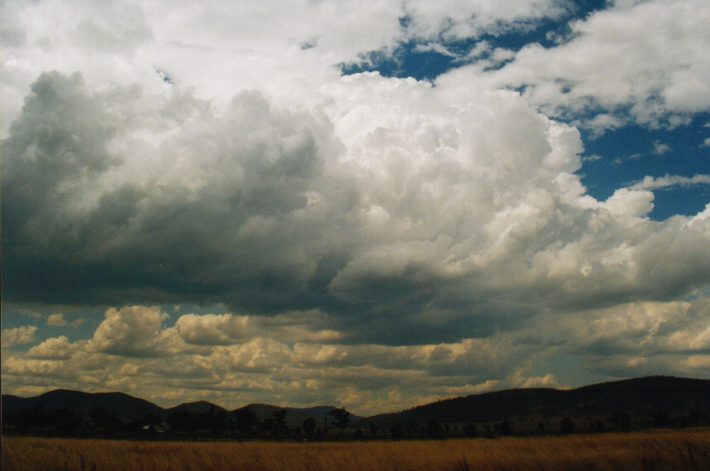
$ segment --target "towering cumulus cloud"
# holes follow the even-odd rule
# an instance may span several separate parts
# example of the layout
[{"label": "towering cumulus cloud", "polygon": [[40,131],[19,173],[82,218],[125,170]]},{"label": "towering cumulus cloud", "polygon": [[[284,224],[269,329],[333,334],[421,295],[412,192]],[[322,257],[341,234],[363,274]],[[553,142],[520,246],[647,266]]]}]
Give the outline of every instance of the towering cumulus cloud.
[{"label": "towering cumulus cloud", "polygon": [[[491,70],[472,64],[433,83],[369,72],[341,76],[336,66],[373,50],[388,52],[404,41],[460,40],[526,29],[544,17],[551,21],[573,8],[558,2],[533,1],[500,11],[496,2],[448,2],[451,13],[415,2],[379,12],[377,34],[358,36],[359,16],[343,30],[290,27],[262,39],[258,23],[285,24],[280,8],[269,21],[259,11],[215,3],[212,8],[175,8],[160,22],[152,19],[162,8],[149,2],[107,19],[89,5],[4,5],[0,10],[25,20],[25,29],[0,19],[0,41],[9,45],[0,90],[7,103],[2,139],[3,303],[23,319],[2,332],[15,347],[3,361],[3,382],[20,393],[52,386],[114,387],[169,400],[215,391],[240,391],[238,398],[308,403],[331,399],[370,411],[413,404],[416,400],[501,387],[555,383],[554,370],[541,370],[535,361],[563,353],[597,374],[633,373],[633,358],[645,357],[646,372],[679,370],[708,375],[708,335],[692,333],[707,327],[710,268],[710,205],[697,214],[653,221],[654,190],[678,184],[706,185],[708,176],[651,178],[617,189],[606,201],[590,196],[582,181],[583,134],[563,115],[583,108],[582,88],[611,113],[630,100],[638,104],[631,114],[645,124],[690,109],[675,80],[663,91],[668,109],[651,106],[651,75],[637,93],[616,97],[584,87],[586,72],[574,70],[575,91],[543,96],[544,81],[560,79],[570,51],[596,41],[600,18],[580,19],[571,29],[579,36],[556,49],[523,48],[508,66]],[[349,3],[294,7],[294,14],[329,19],[357,9]],[[622,6],[604,15],[638,21],[653,5]],[[40,333],[23,311],[43,312],[43,305],[59,311]],[[247,15],[246,32],[217,21],[220,11]],[[41,23],[37,12],[61,12],[60,29]],[[174,33],[191,18],[195,20],[183,39]],[[618,350],[618,356],[606,357],[601,345]],[[64,64],[52,51],[66,51]],[[36,383],[39,373],[55,380]],[[534,83],[526,92],[511,89]]]},{"label": "towering cumulus cloud", "polygon": [[[577,130],[544,118],[513,92],[472,91],[454,98],[424,83],[369,74],[346,78],[327,89],[328,103],[313,111],[282,110],[258,92],[238,93],[224,111],[216,111],[190,94],[143,98],[136,88],[91,92],[79,76],[50,72],[37,79],[2,148],[7,162],[3,176],[7,294],[12,300],[99,304],[131,302],[224,302],[234,309],[260,314],[296,309],[322,309],[353,330],[352,334],[398,343],[393,324],[463,324],[474,334],[546,309],[581,309],[657,296],[678,296],[709,281],[708,223],[704,213],[690,220],[648,221],[653,195],[642,189],[621,189],[604,203],[587,196],[577,174],[581,144]],[[440,335],[449,339],[459,330],[443,329]]]}]

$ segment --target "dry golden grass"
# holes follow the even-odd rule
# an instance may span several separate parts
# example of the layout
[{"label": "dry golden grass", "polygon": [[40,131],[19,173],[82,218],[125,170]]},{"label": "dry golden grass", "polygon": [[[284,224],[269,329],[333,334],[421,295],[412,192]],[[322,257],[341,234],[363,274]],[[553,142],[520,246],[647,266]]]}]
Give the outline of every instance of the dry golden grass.
[{"label": "dry golden grass", "polygon": [[572,469],[595,470],[710,470],[710,429],[556,437],[479,439],[432,441],[328,442],[324,443],[218,442],[161,442],[106,440],[56,439],[21,437],[4,437],[2,444],[2,471],[132,471],[176,471],[271,470],[306,471],[329,470],[345,471],[358,470],[567,470]]}]

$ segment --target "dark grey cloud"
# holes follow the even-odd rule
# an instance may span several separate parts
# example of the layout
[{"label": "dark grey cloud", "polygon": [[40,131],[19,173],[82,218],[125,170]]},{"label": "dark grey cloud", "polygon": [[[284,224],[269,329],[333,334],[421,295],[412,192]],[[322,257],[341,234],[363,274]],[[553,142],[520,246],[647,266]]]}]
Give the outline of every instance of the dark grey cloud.
[{"label": "dark grey cloud", "polygon": [[78,76],[49,71],[35,81],[20,114],[3,143],[3,294],[5,302],[110,305],[170,303],[223,304],[236,312],[273,315],[287,311],[317,309],[327,315],[334,329],[347,333],[344,342],[374,341],[391,344],[420,344],[484,336],[516,328],[539,313],[575,311],[637,300],[673,299],[710,283],[710,255],[707,211],[692,218],[677,217],[658,224],[645,218],[652,205],[651,192],[625,188],[603,203],[586,196],[576,174],[581,147],[576,130],[551,122],[534,111],[517,95],[505,93],[482,95],[463,108],[423,84],[369,75],[349,78],[332,90],[331,107],[297,111],[281,109],[258,92],[239,93],[225,109],[216,108],[178,87],[166,96],[144,95],[138,86],[93,90]]},{"label": "dark grey cloud", "polygon": [[[229,301],[248,309],[267,311],[315,304],[312,292],[328,282],[328,239],[337,239],[333,244],[344,245],[347,240],[342,228],[330,227],[329,233],[321,232],[324,217],[332,224],[349,225],[347,212],[358,199],[352,184],[327,174],[321,149],[307,119],[280,115],[257,93],[236,97],[220,135],[209,129],[204,135],[193,134],[184,139],[197,139],[210,149],[182,149],[180,141],[164,151],[166,166],[179,165],[173,153],[194,152],[195,167],[187,170],[178,183],[161,181],[161,175],[126,180],[109,188],[95,188],[100,179],[111,180],[112,167],[128,165],[106,150],[120,122],[106,109],[117,104],[89,94],[78,75],[68,77],[58,73],[45,73],[34,83],[20,117],[1,147],[6,160],[3,176],[4,254],[4,290],[9,300],[52,302],[99,303],[154,300],[206,302]],[[319,214],[308,209],[308,191],[328,191],[330,200],[319,203]],[[189,187],[198,179],[210,179],[197,184],[196,190]]]}]

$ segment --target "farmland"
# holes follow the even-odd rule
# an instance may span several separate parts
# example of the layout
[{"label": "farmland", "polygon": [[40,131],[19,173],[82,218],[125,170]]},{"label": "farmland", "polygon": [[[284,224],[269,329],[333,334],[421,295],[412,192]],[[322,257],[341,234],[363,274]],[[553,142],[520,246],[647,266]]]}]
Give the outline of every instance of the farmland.
[{"label": "farmland", "polygon": [[246,470],[336,470],[340,471],[361,470],[541,470],[583,469],[588,470],[659,470],[674,469],[693,470],[710,469],[710,428],[559,436],[416,441],[323,442],[213,442],[139,441],[21,437],[4,437],[2,444],[2,470],[7,471],[122,471],[127,470],[160,471],[184,470],[199,471]]}]

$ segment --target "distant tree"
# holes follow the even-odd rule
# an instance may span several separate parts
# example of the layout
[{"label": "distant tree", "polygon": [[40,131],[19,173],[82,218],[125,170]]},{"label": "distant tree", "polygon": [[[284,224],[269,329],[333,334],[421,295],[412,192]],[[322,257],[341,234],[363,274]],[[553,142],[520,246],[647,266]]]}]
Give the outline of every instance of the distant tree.
[{"label": "distant tree", "polygon": [[[49,431],[56,432],[60,432],[63,434],[71,434],[79,428],[81,424],[81,418],[71,410],[67,408],[63,408],[57,410],[44,412],[42,421],[44,425]],[[118,425],[114,423],[114,427]],[[106,427],[104,430],[108,430]]]},{"label": "distant tree", "polygon": [[475,424],[470,422],[464,426],[464,434],[470,437],[473,437],[477,435],[477,429]]},{"label": "distant tree", "polygon": [[606,426],[604,420],[600,419],[594,419],[592,426],[592,428],[595,432],[602,433],[606,431]]},{"label": "distant tree", "polygon": [[493,438],[494,436],[492,428],[490,424],[485,424],[484,427],[484,436],[487,438]]},{"label": "distant tree", "polygon": [[277,435],[288,434],[289,430],[288,426],[286,422],[287,410],[285,409],[275,410],[272,414],[272,418],[273,422],[272,427],[272,434]]},{"label": "distant tree", "polygon": [[564,417],[561,422],[560,425],[560,433],[563,434],[569,434],[573,432],[575,428],[574,423],[569,417]]},{"label": "distant tree", "polygon": [[269,417],[262,422],[258,422],[256,428],[258,433],[266,433],[275,434],[274,419]]},{"label": "distant tree", "polygon": [[103,408],[95,407],[90,410],[89,415],[95,429],[102,430],[107,433],[112,433],[117,431],[120,427],[122,423],[120,419],[115,415]]},{"label": "distant tree", "polygon": [[401,439],[403,436],[404,429],[402,423],[398,421],[393,423],[390,426],[390,433],[393,439]]},{"label": "distant tree", "polygon": [[257,423],[257,418],[255,413],[246,407],[245,409],[241,409],[235,412],[235,418],[237,422],[237,428],[240,433],[244,435],[251,435],[254,433]]},{"label": "distant tree", "polygon": [[618,429],[624,431],[629,431],[631,424],[631,417],[627,413],[622,411],[623,412],[614,412],[611,416],[610,420],[613,425]]},{"label": "distant tree", "polygon": [[2,423],[3,429],[7,427],[14,427],[14,430],[20,433],[24,433],[44,427],[45,421],[45,413],[42,407],[36,406],[30,409],[23,409],[7,413],[3,411]]},{"label": "distant tree", "polygon": [[500,424],[499,431],[500,429],[500,434],[504,436],[508,436],[512,435],[514,431],[513,428],[508,421],[504,421]]},{"label": "distant tree", "polygon": [[659,427],[664,427],[668,426],[669,422],[669,416],[668,412],[664,410],[661,410],[656,412],[653,419],[654,426]]},{"label": "distant tree", "polygon": [[173,411],[166,419],[167,423],[173,431],[180,432],[191,432],[195,430],[197,425],[193,415],[183,410],[179,410],[177,411]]},{"label": "distant tree", "polygon": [[540,421],[537,425],[537,429],[540,434],[544,434],[545,432],[545,426],[544,422]]},{"label": "distant tree", "polygon": [[142,422],[146,425],[157,426],[162,424],[162,419],[159,414],[151,413],[146,413],[143,418]]},{"label": "distant tree", "polygon": [[349,425],[350,419],[350,413],[344,409],[340,408],[337,408],[330,411],[329,415],[333,418],[335,427],[341,430],[345,428]]},{"label": "distant tree", "polygon": [[374,436],[378,434],[379,432],[379,427],[375,422],[371,422],[369,426],[370,432],[370,434]]},{"label": "distant tree", "polygon": [[688,415],[687,419],[688,423],[689,426],[696,427],[699,425],[703,415],[700,411],[693,409],[692,409],[688,411]]},{"label": "distant tree", "polygon": [[441,425],[437,421],[433,419],[428,419],[426,427],[426,434],[428,438],[435,439],[441,438],[442,433],[442,429]]},{"label": "distant tree", "polygon": [[313,436],[315,432],[316,428],[316,421],[312,417],[308,417],[303,421],[302,426],[305,435],[309,437]]}]

